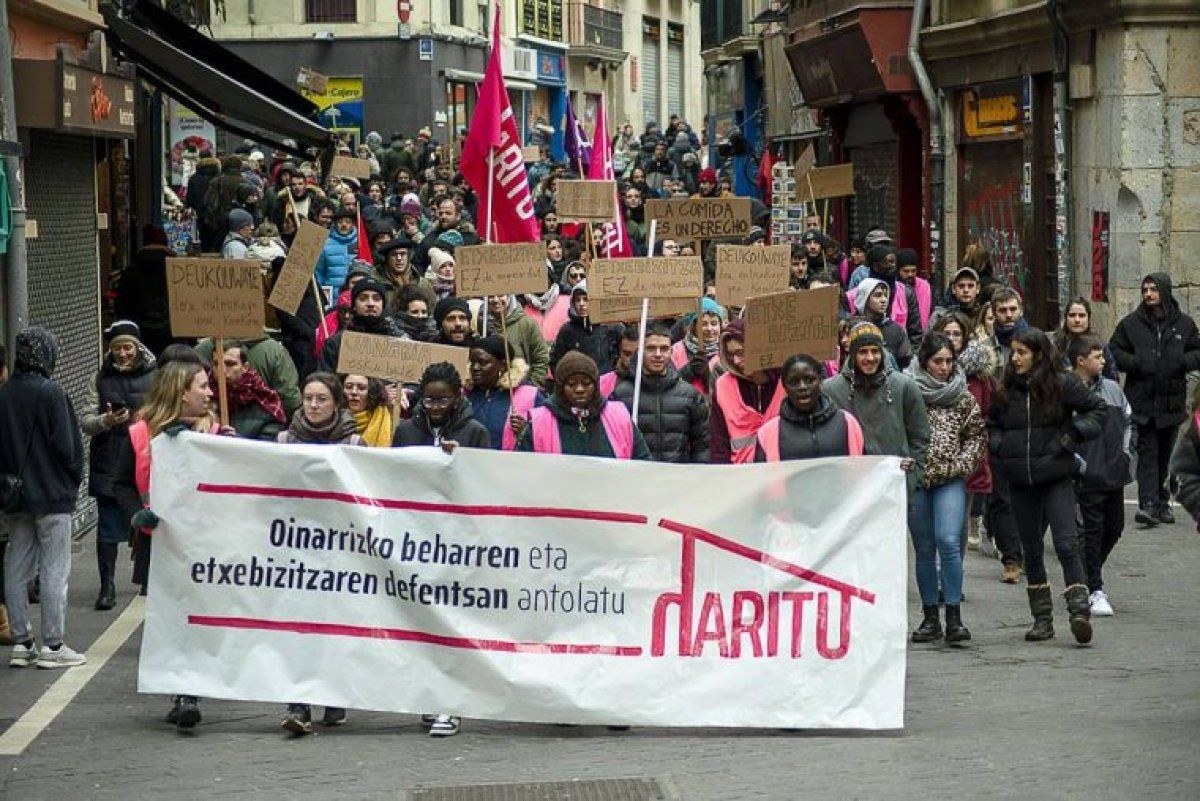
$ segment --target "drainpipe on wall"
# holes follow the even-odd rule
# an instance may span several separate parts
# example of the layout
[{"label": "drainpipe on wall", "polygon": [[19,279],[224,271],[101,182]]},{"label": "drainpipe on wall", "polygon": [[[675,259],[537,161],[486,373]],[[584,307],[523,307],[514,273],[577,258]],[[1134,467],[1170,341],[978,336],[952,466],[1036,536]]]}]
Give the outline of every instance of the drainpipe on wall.
[{"label": "drainpipe on wall", "polygon": [[256,4],[255,0],[247,0],[248,22],[252,28],[256,23]]},{"label": "drainpipe on wall", "polygon": [[[23,204],[21,161],[18,155],[5,155],[5,164],[11,211],[11,232],[6,253],[2,257],[4,279],[6,340],[10,347],[14,344],[16,334],[28,325],[28,264],[25,232],[26,210]],[[8,21],[6,0],[0,0],[0,140],[18,141],[18,133],[15,116],[11,42]]]},{"label": "drainpipe on wall", "polygon": [[1070,120],[1068,101],[1068,34],[1062,19],[1059,0],[1046,0],[1046,10],[1053,28],[1053,42],[1055,63],[1053,77],[1053,123],[1056,268],[1057,272],[1057,300],[1060,314],[1065,310],[1076,292],[1076,278],[1073,259],[1072,240],[1072,221],[1069,163]]},{"label": "drainpipe on wall", "polygon": [[945,215],[944,209],[945,169],[944,136],[940,100],[933,86],[919,51],[920,32],[928,3],[924,0],[916,0],[913,10],[908,49],[908,58],[929,113],[929,147],[931,167],[930,186],[931,205],[929,219],[930,241],[930,269],[938,286],[944,282],[944,256],[942,245]]}]

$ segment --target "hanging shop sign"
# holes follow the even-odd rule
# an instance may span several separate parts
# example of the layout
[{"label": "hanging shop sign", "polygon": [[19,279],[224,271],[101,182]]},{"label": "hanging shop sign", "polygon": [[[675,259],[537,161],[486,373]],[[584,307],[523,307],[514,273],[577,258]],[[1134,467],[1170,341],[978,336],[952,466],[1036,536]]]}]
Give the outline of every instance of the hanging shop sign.
[{"label": "hanging shop sign", "polygon": [[53,130],[63,133],[128,138],[135,136],[135,89],[133,80],[68,62],[61,53],[56,60],[14,59],[14,83],[18,126]]}]

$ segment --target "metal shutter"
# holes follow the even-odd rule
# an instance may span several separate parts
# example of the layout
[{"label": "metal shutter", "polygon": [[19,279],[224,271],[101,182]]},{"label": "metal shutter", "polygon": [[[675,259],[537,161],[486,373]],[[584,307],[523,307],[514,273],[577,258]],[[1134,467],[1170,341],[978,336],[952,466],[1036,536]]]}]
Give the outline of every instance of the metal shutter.
[{"label": "metal shutter", "polygon": [[[94,151],[92,139],[34,131],[31,135],[30,151],[25,161],[25,184],[29,218],[37,221],[38,237],[28,241],[29,317],[31,324],[42,325],[54,333],[61,349],[53,377],[62,384],[79,412],[90,379],[98,368],[100,334]],[[94,500],[88,497],[85,478],[73,522],[73,533],[80,534],[95,525],[96,515]]]},{"label": "metal shutter", "polygon": [[684,55],[682,43],[669,42],[667,56],[667,102],[669,114],[678,114],[686,118],[684,103]]},{"label": "metal shutter", "polygon": [[[895,238],[897,227],[896,206],[898,195],[897,161],[898,157],[898,144],[894,141],[851,148],[847,150],[848,160],[854,164],[854,184],[855,194],[850,198],[849,209],[850,239],[861,238],[872,229],[881,228]],[[798,186],[798,193],[803,195],[803,187]]]},{"label": "metal shutter", "polygon": [[665,126],[665,120],[660,119],[660,107],[659,62],[660,52],[658,36],[644,36],[642,50],[642,66],[641,87],[643,106],[643,122],[647,123],[651,121],[657,122],[661,128]]}]

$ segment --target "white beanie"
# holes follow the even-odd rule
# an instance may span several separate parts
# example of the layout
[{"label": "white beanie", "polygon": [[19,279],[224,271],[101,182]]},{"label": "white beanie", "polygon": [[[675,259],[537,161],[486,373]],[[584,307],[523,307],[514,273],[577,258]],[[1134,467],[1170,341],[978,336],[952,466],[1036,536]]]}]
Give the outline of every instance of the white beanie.
[{"label": "white beanie", "polygon": [[440,271],[440,268],[447,263],[454,264],[454,258],[452,254],[440,248],[431,248],[429,252],[429,256],[432,269],[436,272]]}]

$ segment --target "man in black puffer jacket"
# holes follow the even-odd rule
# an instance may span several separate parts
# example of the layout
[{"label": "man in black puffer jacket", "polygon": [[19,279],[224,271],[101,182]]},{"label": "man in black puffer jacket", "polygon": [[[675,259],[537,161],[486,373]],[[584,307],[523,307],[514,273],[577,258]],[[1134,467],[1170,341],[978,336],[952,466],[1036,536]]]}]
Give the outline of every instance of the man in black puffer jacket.
[{"label": "man in black puffer jacket", "polygon": [[1137,429],[1137,475],[1139,508],[1134,520],[1144,526],[1174,523],[1166,487],[1169,460],[1178,426],[1186,417],[1186,373],[1200,368],[1200,335],[1192,318],[1182,313],[1173,295],[1170,277],[1164,273],[1151,273],[1143,281],[1141,287],[1142,303],[1119,323],[1109,344],[1119,369],[1126,375],[1124,389],[1132,408]]},{"label": "man in black puffer jacket", "polygon": [[[657,323],[646,333],[643,360],[643,376],[637,422],[655,461],[677,463],[708,463],[708,411],[706,401],[690,383],[681,379],[670,360],[671,341],[669,328]],[[632,412],[634,393],[634,379],[632,375],[621,380],[614,391],[613,398],[625,404]]]}]

